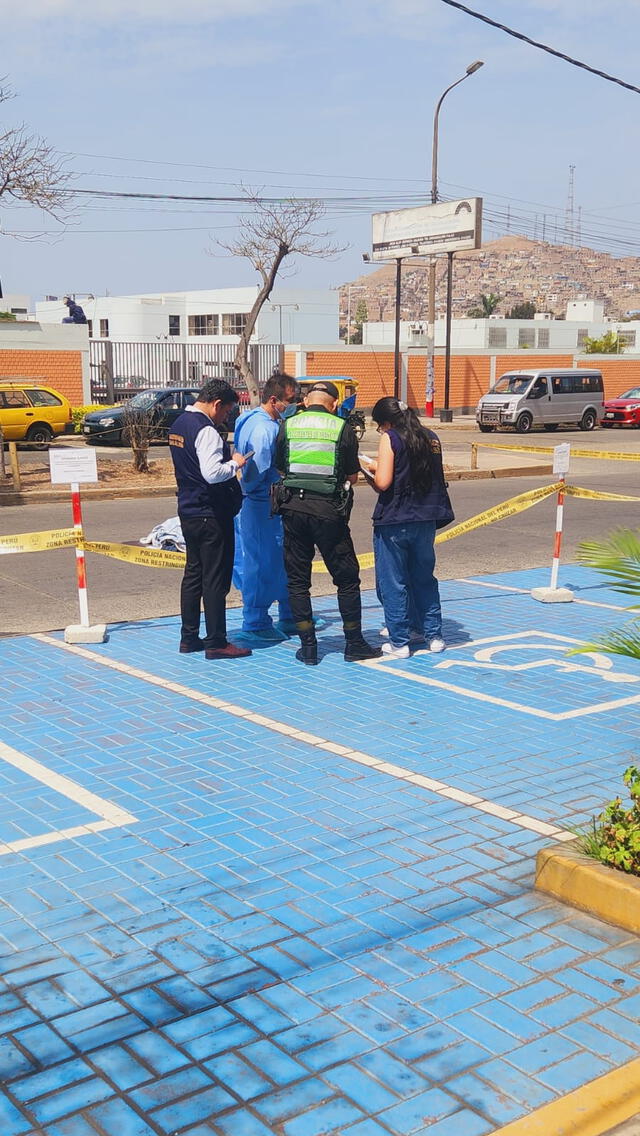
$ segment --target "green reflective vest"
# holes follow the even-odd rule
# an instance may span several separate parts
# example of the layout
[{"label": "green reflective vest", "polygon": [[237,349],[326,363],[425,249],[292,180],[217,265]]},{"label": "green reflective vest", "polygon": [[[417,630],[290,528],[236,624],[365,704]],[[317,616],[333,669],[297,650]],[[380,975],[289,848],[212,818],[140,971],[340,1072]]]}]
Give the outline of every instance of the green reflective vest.
[{"label": "green reflective vest", "polygon": [[330,413],[308,410],[286,420],[285,431],[287,446],[287,468],[284,479],[285,487],[292,489],[302,489],[329,496],[335,494],[338,488],[338,445],[346,421]]}]

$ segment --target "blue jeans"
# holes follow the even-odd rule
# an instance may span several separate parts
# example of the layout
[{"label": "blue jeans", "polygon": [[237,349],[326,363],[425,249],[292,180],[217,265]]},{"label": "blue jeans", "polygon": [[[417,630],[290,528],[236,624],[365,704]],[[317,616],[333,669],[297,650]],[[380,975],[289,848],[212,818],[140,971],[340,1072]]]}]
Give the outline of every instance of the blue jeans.
[{"label": "blue jeans", "polygon": [[377,593],[384,610],[385,621],[393,646],[408,645],[410,630],[423,631],[427,640],[442,635],[442,618],[438,582],[434,575],[435,559],[434,543],[436,532],[435,522],[415,522],[374,526],[373,539]]}]

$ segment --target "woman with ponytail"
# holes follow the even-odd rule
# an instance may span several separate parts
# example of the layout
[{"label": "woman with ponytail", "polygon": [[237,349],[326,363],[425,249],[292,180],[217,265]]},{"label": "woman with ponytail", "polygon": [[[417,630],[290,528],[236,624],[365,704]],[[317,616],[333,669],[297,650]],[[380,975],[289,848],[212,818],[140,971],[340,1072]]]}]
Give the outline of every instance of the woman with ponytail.
[{"label": "woman with ponytail", "polygon": [[383,397],[373,406],[372,417],[381,435],[377,459],[368,470],[370,481],[379,496],[373,513],[376,589],[384,610],[386,628],[382,630],[390,640],[381,648],[386,656],[405,658],[410,655],[410,645],[426,641],[434,654],[443,651],[442,620],[438,583],[435,574],[435,530],[453,521],[454,516],[444,476],[440,441],[435,433],[423,427],[416,412],[394,397]]}]

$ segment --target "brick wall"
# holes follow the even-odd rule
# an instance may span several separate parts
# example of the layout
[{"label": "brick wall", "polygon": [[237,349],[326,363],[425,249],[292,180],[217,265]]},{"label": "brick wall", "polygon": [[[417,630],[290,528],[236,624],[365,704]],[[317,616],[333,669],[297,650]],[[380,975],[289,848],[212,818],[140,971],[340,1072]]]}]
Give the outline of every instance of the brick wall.
[{"label": "brick wall", "polygon": [[85,405],[90,399],[89,343],[86,325],[41,324],[35,321],[0,321],[0,380],[23,379],[39,381],[63,394],[75,406]]},{"label": "brick wall", "polygon": [[361,353],[324,350],[308,350],[306,356],[306,374],[311,375],[347,375],[359,381],[358,404],[364,408],[372,407],[379,397],[393,393],[394,365],[393,352],[384,351],[378,352],[366,347]]},{"label": "brick wall", "polygon": [[74,405],[83,405],[82,353],[78,351],[4,349],[0,348],[0,381],[19,379],[41,380],[43,384],[53,388],[66,397]]},{"label": "brick wall", "polygon": [[633,386],[640,386],[640,358],[631,358],[604,356],[587,356],[577,360],[579,368],[596,368],[602,370],[606,400],[617,397]]}]

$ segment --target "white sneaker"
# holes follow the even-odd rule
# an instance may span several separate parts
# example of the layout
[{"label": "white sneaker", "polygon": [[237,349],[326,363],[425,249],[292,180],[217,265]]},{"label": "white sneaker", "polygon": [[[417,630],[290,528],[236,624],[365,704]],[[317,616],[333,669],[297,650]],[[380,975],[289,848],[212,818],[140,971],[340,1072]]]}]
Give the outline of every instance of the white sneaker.
[{"label": "white sneaker", "polygon": [[[419,643],[425,641],[424,633],[417,630],[411,630],[409,634],[409,641],[412,643]],[[389,637],[389,632],[387,627],[382,627],[379,633],[381,637],[388,639]]]},{"label": "white sneaker", "polygon": [[410,650],[408,645],[398,646],[394,646],[392,643],[388,642],[382,645],[382,652],[384,656],[394,658],[400,658],[404,659],[410,657]]},{"label": "white sneaker", "polygon": [[431,639],[429,645],[429,649],[431,653],[440,653],[444,651],[446,647],[445,642],[441,636],[436,636]]}]

